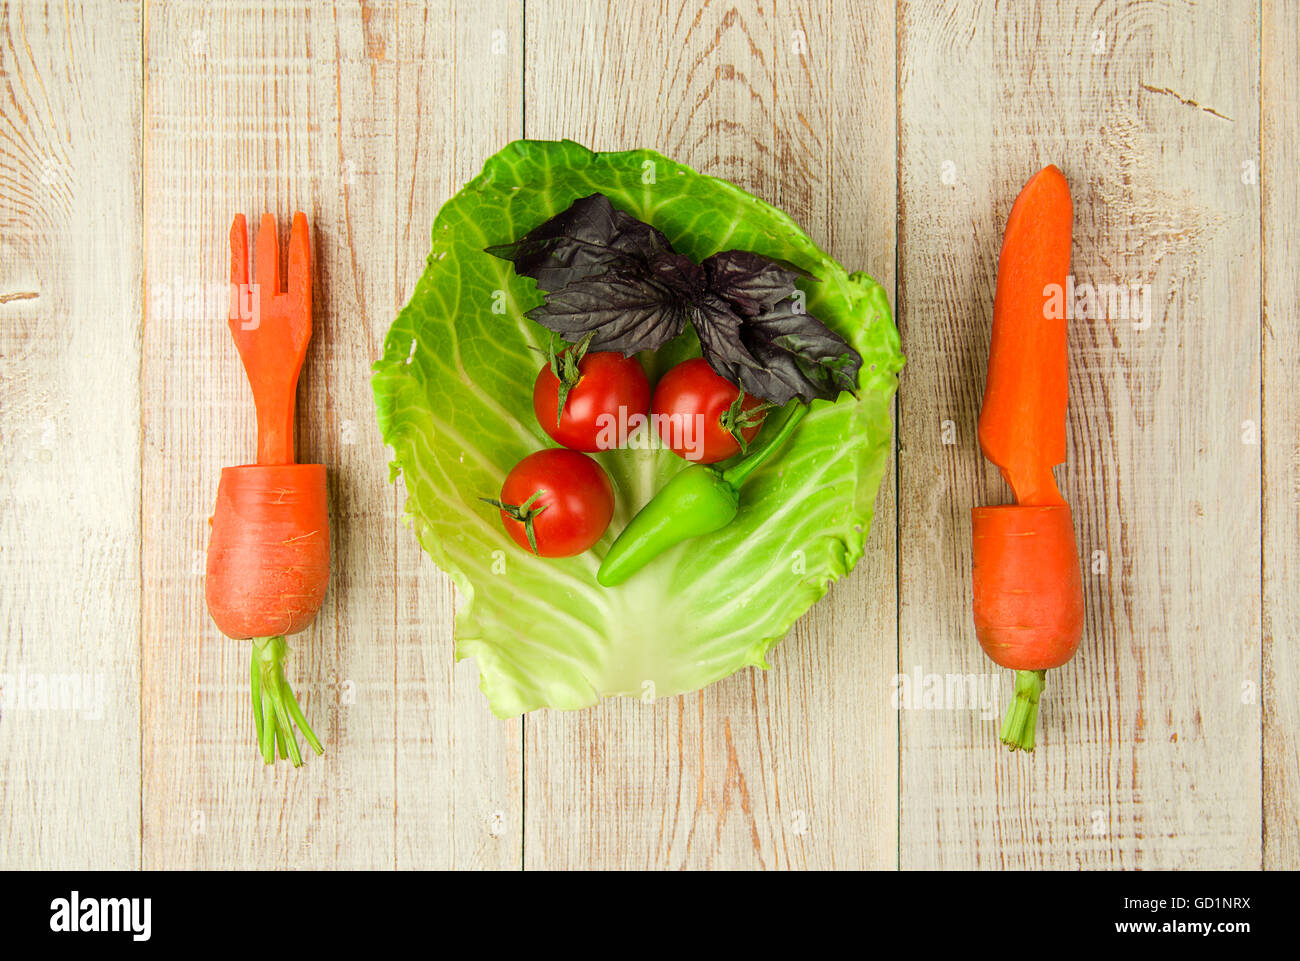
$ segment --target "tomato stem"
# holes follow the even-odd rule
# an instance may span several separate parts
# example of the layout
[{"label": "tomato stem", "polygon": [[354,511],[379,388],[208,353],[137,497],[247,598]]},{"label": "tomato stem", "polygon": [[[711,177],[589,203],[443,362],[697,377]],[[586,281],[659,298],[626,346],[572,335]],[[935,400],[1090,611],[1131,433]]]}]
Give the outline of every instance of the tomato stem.
[{"label": "tomato stem", "polygon": [[536,517],[546,509],[549,505],[533,508],[534,502],[545,493],[545,489],[539,489],[523,503],[518,505],[507,504],[497,499],[480,497],[480,499],[498,508],[512,519],[524,524],[527,537],[533,553],[540,556],[536,538],[534,521]]},{"label": "tomato stem", "polygon": [[719,424],[737,443],[742,454],[748,454],[748,441],[744,432],[762,423],[768,410],[776,406],[767,400],[750,408],[743,407],[747,394],[742,388],[728,409],[719,417]]},{"label": "tomato stem", "polygon": [[1017,750],[1033,752],[1039,701],[1045,682],[1045,671],[1016,671],[1013,698],[1005,716],[1000,735],[1001,741],[1013,752]]},{"label": "tomato stem", "polygon": [[737,490],[748,478],[757,469],[777,450],[783,445],[807,413],[809,408],[807,404],[796,402],[795,406],[790,412],[777,432],[751,453],[747,455],[739,462],[722,472],[722,478]]},{"label": "tomato stem", "polygon": [[294,732],[295,724],[318,756],[323,754],[323,746],[307,721],[283,672],[283,661],[289,649],[283,635],[253,638],[250,680],[255,725],[260,752],[266,764],[273,764],[276,755],[290,759],[294,767],[302,766],[302,757]]},{"label": "tomato stem", "polygon": [[553,332],[548,345],[548,363],[553,374],[559,382],[557,390],[556,421],[557,429],[561,423],[568,395],[581,379],[580,365],[595,334],[594,330],[584,335],[576,344],[557,354],[555,347],[555,336]]}]

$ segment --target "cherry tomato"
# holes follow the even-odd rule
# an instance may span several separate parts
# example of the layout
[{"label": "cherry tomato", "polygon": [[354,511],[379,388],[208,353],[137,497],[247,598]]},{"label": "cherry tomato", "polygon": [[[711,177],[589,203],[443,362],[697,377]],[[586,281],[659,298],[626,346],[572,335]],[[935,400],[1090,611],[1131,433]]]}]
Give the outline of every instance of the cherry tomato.
[{"label": "cherry tomato", "polygon": [[[723,418],[740,394],[740,389],[719,375],[700,357],[677,365],[667,372],[659,382],[653,394],[652,410],[662,442],[679,455],[696,462],[710,464],[735,456],[741,449],[736,439],[723,425]],[[742,426],[741,433],[747,443],[757,435],[762,425],[762,414],[758,413],[752,426]],[[765,403],[759,398],[747,395],[741,405],[742,413]]]},{"label": "cherry tomato", "polygon": [[603,535],[613,515],[614,492],[610,479],[602,467],[585,454],[563,449],[546,449],[528,455],[513,468],[504,482],[499,501],[491,502],[498,506],[507,532],[523,548],[546,557],[563,557],[577,555],[591,548]]},{"label": "cherry tomato", "polygon": [[562,383],[548,365],[543,367],[535,382],[533,396],[534,412],[540,424],[555,441],[573,450],[591,452],[618,447],[620,424],[625,424],[635,415],[645,416],[649,410],[651,391],[645,372],[635,357],[628,358],[617,352],[586,353],[579,361],[576,381],[568,390],[562,415],[557,422],[557,410]]}]

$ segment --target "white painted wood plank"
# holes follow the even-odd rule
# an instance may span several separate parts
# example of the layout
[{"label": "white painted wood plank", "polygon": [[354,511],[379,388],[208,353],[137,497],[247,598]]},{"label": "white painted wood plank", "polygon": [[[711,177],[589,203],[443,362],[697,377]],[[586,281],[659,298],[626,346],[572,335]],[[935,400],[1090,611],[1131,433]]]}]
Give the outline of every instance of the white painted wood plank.
[{"label": "white painted wood plank", "polygon": [[139,865],[139,562],[140,106],[139,3],[11,4],[0,6],[0,403],[0,792],[0,868],[133,868]]},{"label": "white painted wood plank", "polygon": [[[892,469],[879,499],[866,557],[771,653],[771,671],[744,671],[701,692],[648,704],[620,699],[577,713],[540,712],[526,718],[526,865],[533,868],[824,867],[893,867],[896,855],[896,719],[889,702],[896,657]],[[893,7],[762,5],[593,4],[548,2],[527,5],[526,134],[539,138],[573,137],[596,149],[655,148],[706,173],[724,177],[786,210],[851,269],[868,269],[888,289],[893,289],[894,163]]]},{"label": "white painted wood plank", "polygon": [[[454,662],[452,631],[454,600],[451,579],[438,570],[406,525],[396,523],[396,672],[398,680],[397,863],[402,868],[519,868],[523,841],[522,722],[496,720],[480,692],[474,661]],[[397,17],[398,82],[396,166],[398,191],[393,213],[397,236],[395,269],[398,308],[413,292],[431,247],[431,228],[438,208],[480,170],[484,159],[522,133],[522,9],[508,0],[419,9],[419,5],[402,6]],[[395,499],[399,512],[404,506],[405,492],[399,481]],[[383,341],[373,344],[376,359]]]},{"label": "white painted wood plank", "polygon": [[[1080,282],[1151,285],[1151,324],[1115,316],[1071,322],[1070,460],[1062,475],[1085,564],[1086,633],[1075,661],[1048,675],[1035,754],[1011,758],[997,745],[997,719],[957,710],[907,711],[902,723],[901,864],[905,867],[1258,867],[1260,858],[1259,705],[1242,693],[1260,669],[1260,571],[1258,190],[1241,182],[1242,164],[1257,153],[1256,7],[1081,4],[1004,7],[972,2],[909,6],[900,21],[900,294],[904,348],[911,361],[901,392],[901,661],[933,674],[1000,674],[1005,705],[1010,681],[979,652],[971,621],[969,508],[1008,500],[1008,491],[979,454],[974,427],[983,385],[997,256],[1007,213],[1023,182],[1046,162],[1058,163],[1072,186],[1076,210],[1073,272]],[[950,420],[956,443],[943,443]]]},{"label": "white painted wood plank", "polygon": [[1262,333],[1264,390],[1263,396],[1264,674],[1263,678],[1264,802],[1263,858],[1266,869],[1300,869],[1300,684],[1300,601],[1296,601],[1300,572],[1300,396],[1295,382],[1300,363],[1300,323],[1296,323],[1300,290],[1295,269],[1300,260],[1300,243],[1295,226],[1300,216],[1300,186],[1295,175],[1298,166],[1297,135],[1300,127],[1300,11],[1293,2],[1270,2],[1262,4],[1261,41],[1262,75],[1261,185],[1263,225],[1264,324]]}]

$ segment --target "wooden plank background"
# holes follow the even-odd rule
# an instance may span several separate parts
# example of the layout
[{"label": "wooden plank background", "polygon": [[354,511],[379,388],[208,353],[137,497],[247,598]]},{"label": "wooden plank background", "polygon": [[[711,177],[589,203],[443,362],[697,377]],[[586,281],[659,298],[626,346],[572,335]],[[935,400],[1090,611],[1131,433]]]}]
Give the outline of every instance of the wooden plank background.
[{"label": "wooden plank background", "polygon": [[[361,868],[1300,867],[1300,606],[1295,599],[1300,519],[1295,132],[1300,122],[1300,10],[1294,2],[1010,4],[758,1],[626,4],[566,0],[333,3],[0,1],[0,684],[1,867],[356,867]],[[480,698],[473,662],[451,662],[452,587],[405,530],[374,418],[367,370],[422,269],[435,210],[499,147],[515,137],[573,137],[597,149],[651,146],[783,206],[834,256],[892,288],[908,361],[898,400],[896,461],[881,491],[867,557],[773,652],[771,672],[747,671],[691,696],[496,721]],[[969,507],[1008,496],[974,442],[1001,229],[1020,184],[1044,162],[1060,164],[1076,193],[1075,280],[1150,289],[1150,317],[1091,316],[1071,323],[1070,463],[1062,470],[1084,561],[1089,630],[1078,658],[1049,676],[1036,754],[1017,758],[996,750],[996,711],[896,709],[896,674],[969,675],[1011,689],[975,644],[969,613]],[[257,764],[246,702],[246,647],[220,638],[202,606],[202,557],[218,473],[254,430],[243,377],[224,325],[226,230],[232,214],[310,217],[318,266],[315,323],[299,417],[299,455],[330,467],[335,565],[325,611],[295,643],[289,670],[328,751],[299,770]],[[11,699],[20,685],[74,675],[84,702],[40,710]]]},{"label": "wooden plank background", "polygon": [[1300,290],[1295,273],[1300,253],[1295,221],[1300,205],[1300,184],[1294,174],[1300,162],[1296,133],[1300,128],[1300,16],[1294,4],[1267,4],[1261,20],[1261,165],[1270,186],[1261,192],[1263,261],[1262,323],[1263,465],[1263,588],[1264,820],[1263,857],[1266,868],[1288,869],[1300,865],[1300,739],[1300,700],[1296,695],[1296,672],[1300,670],[1300,606],[1296,602],[1296,586],[1300,581],[1300,563],[1295,555],[1300,546],[1300,397],[1295,378],[1300,365],[1300,324],[1296,324]]}]

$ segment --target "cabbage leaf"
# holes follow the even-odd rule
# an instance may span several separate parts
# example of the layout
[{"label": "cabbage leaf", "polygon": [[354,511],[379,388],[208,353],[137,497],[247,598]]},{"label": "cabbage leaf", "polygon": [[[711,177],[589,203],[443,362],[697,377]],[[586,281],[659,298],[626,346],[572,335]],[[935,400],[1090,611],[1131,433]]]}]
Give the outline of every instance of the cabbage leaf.
[{"label": "cabbage leaf", "polygon": [[[407,491],[406,512],[420,543],[461,592],[454,628],[456,657],[476,657],[483,690],[494,713],[503,718],[541,707],[576,710],[616,694],[650,699],[695,690],[751,665],[766,667],[765,654],[804,612],[861,558],[891,442],[891,400],[903,361],[885,290],[864,273],[849,273],[813,243],[787,215],[726,181],[703,175],[650,150],[596,153],[572,142],[516,141],[489,159],[482,172],[440,210],[432,229],[432,252],[414,293],[391,327],[372,377],[380,428]],[[721,531],[680,544],[617,588],[601,588],[594,579],[601,559],[624,524],[687,462],[651,445],[594,455],[610,474],[617,495],[616,514],[603,540],[587,555],[564,559],[537,558],[522,550],[506,535],[496,510],[478,498],[497,496],[507,472],[526,454],[553,444],[532,415],[532,384],[544,360],[549,332],[524,314],[544,300],[534,280],[516,275],[509,263],[484,252],[488,246],[508,244],[593,191],[664,233],[675,248],[698,263],[724,249],[748,250],[791,263],[809,275],[799,281],[809,311],[856,348],[863,358],[856,396],[846,393],[833,402],[818,399],[789,442],[742,489],[739,516]],[[653,380],[671,364],[700,352],[690,331],[655,352],[642,355]]]}]

